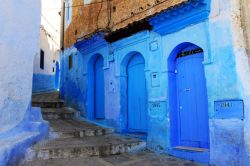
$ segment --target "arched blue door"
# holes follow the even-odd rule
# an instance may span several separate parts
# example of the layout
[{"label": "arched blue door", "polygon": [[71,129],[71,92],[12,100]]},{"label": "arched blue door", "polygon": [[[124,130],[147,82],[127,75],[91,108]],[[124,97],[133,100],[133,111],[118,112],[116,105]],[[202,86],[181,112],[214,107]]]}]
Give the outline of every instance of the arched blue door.
[{"label": "arched blue door", "polygon": [[140,55],[135,55],[130,61],[127,67],[128,81],[128,129],[131,131],[142,132],[146,132],[147,130],[147,101],[146,84],[144,71],[145,65],[143,57]]},{"label": "arched blue door", "polygon": [[103,58],[100,56],[99,56],[96,61],[94,68],[95,70],[95,79],[94,94],[94,114],[95,118],[99,119],[103,119],[105,118],[104,111],[104,80],[103,63]]},{"label": "arched blue door", "polygon": [[59,89],[59,83],[60,85],[59,79],[60,75],[59,77],[59,63],[57,60],[56,64],[56,68],[55,77],[55,88],[58,89]]},{"label": "arched blue door", "polygon": [[177,58],[176,63],[177,74],[176,78],[177,86],[177,109],[179,112],[179,137],[180,145],[183,146],[195,147],[204,148],[209,148],[209,142],[208,111],[207,98],[207,94],[205,76],[203,64],[202,65],[203,59],[203,53],[197,53],[188,56]]}]

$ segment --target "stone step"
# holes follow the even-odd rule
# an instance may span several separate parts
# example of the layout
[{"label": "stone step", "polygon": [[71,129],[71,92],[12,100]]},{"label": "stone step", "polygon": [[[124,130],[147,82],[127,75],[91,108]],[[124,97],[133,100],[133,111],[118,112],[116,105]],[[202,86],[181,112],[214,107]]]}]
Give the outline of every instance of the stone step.
[{"label": "stone step", "polygon": [[27,160],[42,160],[46,159],[65,158],[90,157],[88,156],[106,156],[115,155],[128,152],[135,152],[146,149],[146,142],[136,139],[124,136],[113,134],[111,135],[99,136],[92,137],[76,138],[60,138],[43,142],[38,144],[34,146],[32,150],[29,152]]},{"label": "stone step", "polygon": [[105,128],[98,126],[94,124],[89,123],[85,121],[80,121],[73,119],[59,119],[55,120],[49,120],[51,128],[50,134],[55,137],[68,138],[79,138],[95,136],[100,136],[114,133],[114,129],[112,128]]},{"label": "stone step", "polygon": [[64,105],[64,101],[62,100],[48,101],[34,101],[33,99],[32,104],[33,107],[50,108],[62,108]]},{"label": "stone step", "polygon": [[69,107],[64,107],[62,108],[43,108],[42,111],[43,118],[47,120],[60,119],[70,119],[74,118],[74,116],[76,112],[77,111]]}]

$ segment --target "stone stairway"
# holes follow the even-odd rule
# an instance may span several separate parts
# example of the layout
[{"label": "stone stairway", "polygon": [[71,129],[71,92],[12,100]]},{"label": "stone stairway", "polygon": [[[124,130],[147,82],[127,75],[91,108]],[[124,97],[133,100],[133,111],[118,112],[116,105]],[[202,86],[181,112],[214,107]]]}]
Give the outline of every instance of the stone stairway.
[{"label": "stone stairway", "polygon": [[52,159],[65,159],[80,158],[98,156],[107,156],[120,154],[130,152],[134,152],[142,150],[146,148],[146,143],[141,140],[132,138],[128,136],[124,136],[117,134],[115,134],[113,128],[107,128],[101,127],[83,120],[77,120],[76,114],[76,110],[65,106],[63,100],[59,100],[59,93],[49,93],[47,94],[34,95],[32,102],[33,106],[38,106],[42,108],[43,118],[50,123],[50,131],[48,139],[33,146],[27,153],[26,161],[23,165],[36,165],[35,163],[44,161]]}]

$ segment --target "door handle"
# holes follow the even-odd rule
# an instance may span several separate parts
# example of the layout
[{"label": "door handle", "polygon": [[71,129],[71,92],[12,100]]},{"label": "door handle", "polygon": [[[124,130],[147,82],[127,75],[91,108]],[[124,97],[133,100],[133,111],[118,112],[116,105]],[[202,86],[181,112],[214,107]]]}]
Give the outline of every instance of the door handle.
[{"label": "door handle", "polygon": [[185,88],[184,91],[191,91],[191,89],[189,88]]}]

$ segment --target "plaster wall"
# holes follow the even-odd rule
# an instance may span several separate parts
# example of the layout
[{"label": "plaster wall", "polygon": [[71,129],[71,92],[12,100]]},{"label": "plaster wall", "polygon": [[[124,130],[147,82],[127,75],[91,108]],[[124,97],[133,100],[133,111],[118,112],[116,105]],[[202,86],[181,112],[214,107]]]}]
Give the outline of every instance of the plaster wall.
[{"label": "plaster wall", "polygon": [[56,89],[55,81],[56,79],[56,72],[57,68],[56,67],[56,63],[60,63],[59,56],[59,47],[44,28],[40,28],[40,49],[44,51],[44,69],[40,69],[40,52],[35,56],[33,70],[34,70],[33,77],[33,86],[32,91],[33,93],[38,92],[54,90]]},{"label": "plaster wall", "polygon": [[35,55],[39,54],[39,39],[40,15],[40,1],[26,0],[17,1],[13,0],[2,0],[0,7],[0,22],[2,23],[0,29],[0,60],[0,73],[1,77],[0,86],[0,133],[10,129],[14,127],[21,122],[24,117],[25,113],[28,109],[31,99],[33,64]]},{"label": "plaster wall", "polygon": [[1,24],[0,31],[0,73],[1,77],[0,84],[0,150],[0,165],[4,166],[7,165],[18,165],[25,155],[25,150],[37,142],[45,137],[48,132],[48,123],[42,120],[41,111],[39,108],[31,108],[32,79],[34,58],[39,52],[39,34],[41,5],[39,0],[2,0],[0,7],[0,20]]},{"label": "plaster wall", "polygon": [[33,80],[33,90],[31,91],[35,92],[48,91],[57,89],[55,81],[57,76],[56,73],[56,62],[60,63],[59,56],[59,52],[60,30],[60,17],[59,13],[61,5],[61,1],[57,1],[55,0],[49,1],[43,0],[42,3],[41,28],[40,26],[40,49],[44,51],[44,69],[40,69],[40,54],[35,55],[33,71],[34,69]]},{"label": "plaster wall", "polygon": [[[91,43],[84,43],[78,50],[73,47],[66,51],[62,59],[63,63],[67,65],[67,56],[73,52],[76,52],[80,63],[72,69],[72,73],[63,73],[64,83],[69,85],[62,87],[63,95],[70,103],[74,103],[75,107],[81,110],[83,116],[93,120],[93,82],[88,79],[93,77],[93,73],[87,68],[92,65],[97,54],[102,55],[104,59],[105,87],[105,114],[106,120],[100,123],[115,127],[117,131],[126,132],[126,110],[127,100],[126,91],[127,87],[126,82],[126,65],[133,52],[138,52],[145,58],[145,73],[147,85],[148,99],[148,114],[149,118],[147,138],[148,147],[157,152],[166,152],[176,156],[205,163],[209,163],[221,166],[249,165],[248,159],[249,147],[249,104],[249,69],[246,51],[242,44],[243,30],[239,26],[239,3],[235,0],[211,0],[211,12],[209,18],[205,20],[169,34],[160,35],[154,32],[150,32],[144,31],[111,44],[108,44],[101,40]],[[202,153],[195,153],[175,150],[172,146],[172,135],[174,134],[171,128],[171,106],[169,88],[171,83],[168,77],[170,73],[168,63],[169,57],[175,48],[185,42],[192,43],[202,48],[204,52],[204,65],[208,97],[209,132],[210,138],[210,148],[208,152]],[[243,99],[245,116],[244,120],[235,117],[222,119],[217,117],[214,110],[214,102],[227,99]],[[159,82],[157,86],[152,86],[152,73],[157,73],[159,76]],[[159,107],[157,110],[153,107],[156,103]],[[104,44],[94,47],[92,45],[98,45],[98,42]],[[72,94],[79,94],[79,96],[72,96]],[[239,115],[242,110],[238,110]]]}]

